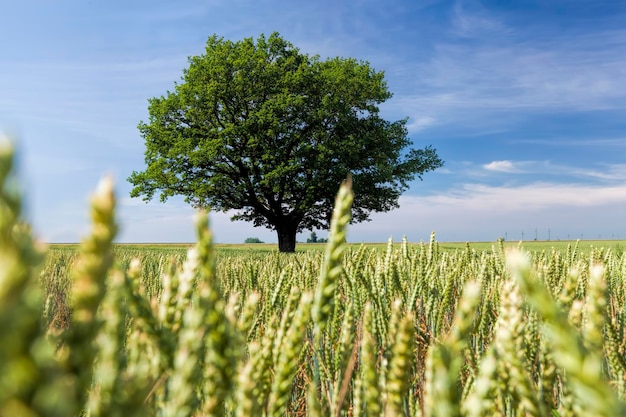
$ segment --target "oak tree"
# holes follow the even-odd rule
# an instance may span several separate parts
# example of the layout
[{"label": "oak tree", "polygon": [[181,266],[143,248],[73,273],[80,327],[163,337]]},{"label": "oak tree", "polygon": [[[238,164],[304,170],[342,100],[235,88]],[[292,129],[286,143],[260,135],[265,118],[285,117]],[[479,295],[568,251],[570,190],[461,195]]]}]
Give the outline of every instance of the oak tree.
[{"label": "oak tree", "polygon": [[249,38],[234,42],[213,35],[208,39],[204,54],[189,58],[189,64],[173,91],[149,100],[149,120],[138,125],[145,144],[145,171],[134,171],[128,180],[134,185],[130,196],[142,196],[146,202],[158,194],[162,202],[175,195],[182,195],[191,206],[221,211],[234,210],[233,220],[244,220],[276,230],[280,252],[294,252],[298,231],[328,228],[335,194],[342,180],[352,174],[354,195],[352,222],[367,221],[371,212],[384,212],[398,207],[398,198],[412,180],[444,164],[433,147],[413,148],[406,125],[407,119],[389,121],[380,117],[378,105],[392,97],[384,78],[384,73],[373,69],[369,63],[350,58],[321,59],[302,52],[275,32],[269,37]]}]

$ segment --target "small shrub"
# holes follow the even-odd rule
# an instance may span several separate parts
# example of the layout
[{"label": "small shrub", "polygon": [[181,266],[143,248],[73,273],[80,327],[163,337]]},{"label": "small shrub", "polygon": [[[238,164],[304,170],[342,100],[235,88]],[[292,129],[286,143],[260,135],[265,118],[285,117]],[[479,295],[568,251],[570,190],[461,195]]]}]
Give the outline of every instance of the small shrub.
[{"label": "small shrub", "polygon": [[253,244],[257,243],[260,244],[265,243],[258,238],[256,237],[249,237],[245,239],[244,243],[249,244]]}]

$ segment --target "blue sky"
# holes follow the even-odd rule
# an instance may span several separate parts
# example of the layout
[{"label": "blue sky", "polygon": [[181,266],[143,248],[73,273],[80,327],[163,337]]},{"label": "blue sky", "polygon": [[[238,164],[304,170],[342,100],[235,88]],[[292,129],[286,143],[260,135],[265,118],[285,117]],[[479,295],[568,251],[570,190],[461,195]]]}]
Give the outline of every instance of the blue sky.
[{"label": "blue sky", "polygon": [[[509,239],[626,238],[626,2],[605,0],[467,1],[401,0],[309,1],[289,0],[129,1],[39,0],[1,3],[0,24],[0,130],[18,139],[20,176],[26,190],[28,216],[41,240],[52,242],[76,242],[88,231],[87,200],[102,175],[113,175],[119,202],[120,242],[193,242],[192,210],[179,198],[148,203],[128,197],[131,187],[126,179],[133,170],[142,170],[144,146],[136,125],[147,118],[147,99],[164,94],[179,80],[190,56],[203,53],[206,40],[212,33],[233,40],[278,32],[304,52],[325,57],[343,56],[369,61],[375,69],[384,71],[393,97],[381,106],[383,117],[394,120],[409,116],[410,137],[418,148],[432,144],[446,162],[445,167],[423,177],[401,197],[399,210],[373,215],[371,222],[350,226],[349,242],[399,240],[405,235],[411,241],[427,240],[433,230],[440,241],[494,241],[501,236]],[[217,242],[239,243],[249,236],[276,243],[275,232],[242,222],[229,222],[229,214],[211,213],[211,223]],[[297,238],[305,241],[308,231]]]}]

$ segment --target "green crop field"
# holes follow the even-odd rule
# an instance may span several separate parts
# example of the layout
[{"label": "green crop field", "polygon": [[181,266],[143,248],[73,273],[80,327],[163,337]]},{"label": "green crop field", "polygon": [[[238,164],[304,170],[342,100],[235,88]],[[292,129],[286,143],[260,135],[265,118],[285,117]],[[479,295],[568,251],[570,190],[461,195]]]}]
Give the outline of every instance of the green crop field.
[{"label": "green crop field", "polygon": [[[281,254],[269,245],[213,245],[205,214],[197,216],[197,242],[189,245],[113,245],[116,233],[115,202],[111,185],[105,181],[91,200],[92,231],[80,245],[37,246],[20,216],[20,200],[6,168],[0,174],[0,416],[353,416],[626,416],[626,258],[620,241],[545,242],[441,243],[345,244],[353,194],[345,185],[338,194],[327,245],[301,245],[296,254]],[[10,167],[10,154],[0,154],[0,167]]]}]

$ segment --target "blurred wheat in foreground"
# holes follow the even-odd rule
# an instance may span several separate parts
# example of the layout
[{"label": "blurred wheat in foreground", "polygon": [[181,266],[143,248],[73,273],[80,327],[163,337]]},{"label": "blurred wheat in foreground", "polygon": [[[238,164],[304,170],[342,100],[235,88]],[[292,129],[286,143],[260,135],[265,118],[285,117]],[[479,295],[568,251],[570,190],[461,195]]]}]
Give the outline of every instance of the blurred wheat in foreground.
[{"label": "blurred wheat in foreground", "polygon": [[197,216],[197,244],[185,254],[117,249],[112,244],[116,234],[115,201],[111,180],[102,181],[91,202],[92,230],[79,251],[45,250],[33,242],[28,225],[21,220],[19,188],[12,174],[12,148],[2,141],[0,151],[0,416],[305,416],[625,416],[626,340],[626,256],[597,248],[584,256],[575,245],[565,252],[505,253],[501,244],[489,251],[461,250],[441,253],[433,236],[428,244],[393,246],[391,240],[386,251],[347,248],[345,241],[353,197],[349,178],[341,187],[335,204],[330,237],[325,253],[218,255],[214,250],[206,213]]}]

